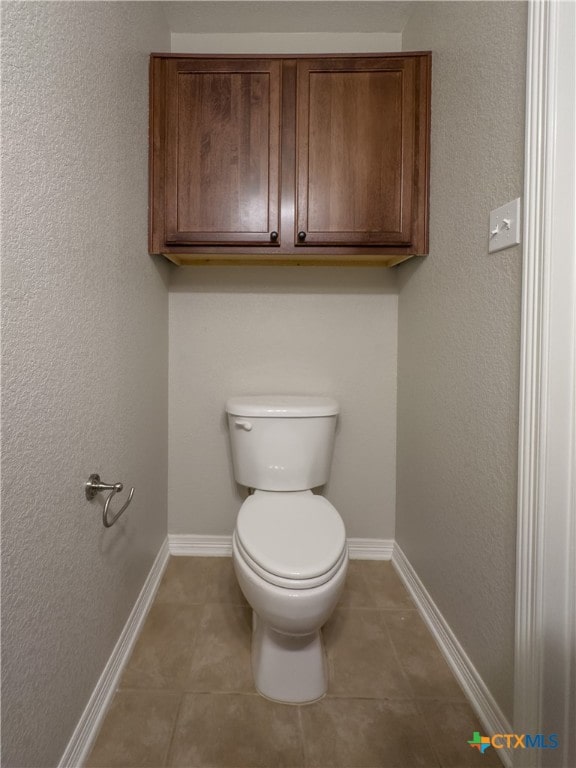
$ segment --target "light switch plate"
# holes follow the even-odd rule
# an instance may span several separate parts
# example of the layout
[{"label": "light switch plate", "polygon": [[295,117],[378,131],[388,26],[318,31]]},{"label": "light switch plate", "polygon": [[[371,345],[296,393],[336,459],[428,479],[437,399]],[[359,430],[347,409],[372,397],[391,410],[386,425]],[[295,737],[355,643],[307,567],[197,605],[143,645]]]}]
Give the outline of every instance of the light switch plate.
[{"label": "light switch plate", "polygon": [[489,253],[505,249],[520,243],[520,197],[492,211],[490,215],[489,238],[489,245],[488,249]]}]

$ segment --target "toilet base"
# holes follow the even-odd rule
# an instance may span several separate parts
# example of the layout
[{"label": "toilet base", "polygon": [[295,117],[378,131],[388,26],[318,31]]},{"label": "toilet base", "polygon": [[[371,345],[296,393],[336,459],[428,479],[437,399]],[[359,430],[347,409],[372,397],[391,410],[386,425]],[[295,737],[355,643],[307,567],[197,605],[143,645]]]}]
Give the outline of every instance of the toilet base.
[{"label": "toilet base", "polygon": [[327,668],[320,630],[306,636],[295,636],[278,633],[253,612],[252,659],[252,667],[255,685],[259,693],[268,698],[283,703],[301,704],[316,701],[325,695],[328,683]]}]

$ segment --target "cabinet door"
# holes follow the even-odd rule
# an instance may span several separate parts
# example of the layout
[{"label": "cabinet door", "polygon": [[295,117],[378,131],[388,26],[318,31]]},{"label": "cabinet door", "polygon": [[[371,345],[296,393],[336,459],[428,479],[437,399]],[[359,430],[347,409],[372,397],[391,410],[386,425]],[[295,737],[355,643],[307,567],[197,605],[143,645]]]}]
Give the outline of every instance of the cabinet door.
[{"label": "cabinet door", "polygon": [[298,62],[297,87],[297,188],[296,245],[312,245],[375,246],[379,245],[412,246],[417,177],[416,156],[418,146],[417,83],[418,59],[400,56],[396,58],[366,58],[303,60]]},{"label": "cabinet door", "polygon": [[211,60],[170,59],[166,65],[165,241],[167,245],[279,245],[279,154],[281,61],[215,59]]}]

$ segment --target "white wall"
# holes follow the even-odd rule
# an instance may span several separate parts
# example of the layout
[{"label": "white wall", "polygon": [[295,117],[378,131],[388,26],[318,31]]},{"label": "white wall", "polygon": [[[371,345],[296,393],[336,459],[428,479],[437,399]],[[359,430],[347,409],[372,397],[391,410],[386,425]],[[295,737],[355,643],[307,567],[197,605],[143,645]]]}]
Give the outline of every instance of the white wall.
[{"label": "white wall", "polygon": [[[170,299],[169,529],[172,534],[231,534],[245,491],[235,485],[231,471],[223,404],[230,395],[254,393],[323,393],[336,396],[342,407],[331,478],[324,492],[342,514],[350,537],[392,538],[394,534],[395,490],[397,299],[394,272],[385,269],[246,267],[188,267],[172,271]],[[400,50],[401,36],[395,33],[187,34],[172,33],[173,52],[327,52]]]},{"label": "white wall", "polygon": [[512,719],[515,556],[521,265],[521,247],[487,255],[489,210],[522,194],[526,26],[526,3],[514,2],[436,2],[419,4],[403,35],[404,49],[433,49],[430,256],[399,266],[399,328],[397,540],[508,719]]},{"label": "white wall", "polygon": [[224,404],[230,395],[271,393],[326,394],[336,397],[342,408],[331,478],[324,492],[342,514],[350,537],[392,538],[394,534],[395,486],[397,300],[394,273],[384,269],[368,269],[293,267],[193,267],[174,270],[170,290],[169,531],[175,534],[231,534],[245,492],[237,487],[232,476]]},{"label": "white wall", "polygon": [[[149,51],[167,46],[168,37],[161,12],[149,3],[45,3],[2,4],[3,206],[3,584],[3,764],[11,768],[56,765],[120,633],[166,533],[167,435],[167,265],[147,256],[147,68]],[[136,486],[132,506],[113,529],[103,529],[100,503],[86,501],[82,484],[97,470],[106,481]]]},{"label": "white wall", "polygon": [[171,33],[171,48],[172,52],[205,54],[224,53],[250,53],[275,54],[369,52],[402,51],[402,33],[366,32],[350,32],[335,32],[283,33],[279,32],[225,33]]}]

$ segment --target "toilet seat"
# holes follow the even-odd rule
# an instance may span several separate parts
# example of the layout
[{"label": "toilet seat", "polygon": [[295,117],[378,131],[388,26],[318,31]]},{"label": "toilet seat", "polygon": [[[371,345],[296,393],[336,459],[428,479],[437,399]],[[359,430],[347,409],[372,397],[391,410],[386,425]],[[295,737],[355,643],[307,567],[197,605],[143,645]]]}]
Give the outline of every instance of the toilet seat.
[{"label": "toilet seat", "polygon": [[275,586],[293,590],[304,590],[321,586],[332,579],[334,575],[338,572],[347,556],[347,551],[346,546],[343,550],[340,557],[333,567],[328,570],[325,574],[309,579],[293,579],[280,577],[265,570],[253,560],[242,545],[236,533],[234,535],[234,543],[237,554],[250,569],[264,580]]},{"label": "toilet seat", "polygon": [[325,583],[337,572],[347,555],[345,529],[341,517],[328,500],[309,491],[299,492],[270,492],[258,491],[245,501],[239,512],[234,537],[238,552],[249,567],[256,573],[271,584],[292,589],[309,589]]}]

